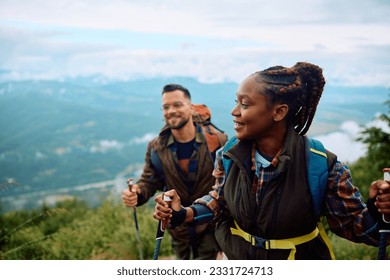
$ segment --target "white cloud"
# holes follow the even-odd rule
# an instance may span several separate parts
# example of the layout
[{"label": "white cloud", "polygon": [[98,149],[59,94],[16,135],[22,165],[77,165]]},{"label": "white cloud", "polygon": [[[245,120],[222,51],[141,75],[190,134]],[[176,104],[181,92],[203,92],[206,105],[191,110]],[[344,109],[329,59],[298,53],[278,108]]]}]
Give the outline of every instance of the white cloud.
[{"label": "white cloud", "polygon": [[91,145],[90,152],[93,153],[104,153],[110,150],[119,150],[129,145],[135,145],[144,144],[149,142],[157,136],[157,134],[152,132],[151,132],[139,137],[135,137],[132,139],[127,143],[120,142],[116,140],[106,140],[108,139],[101,140],[96,144],[92,146]]},{"label": "white cloud", "polygon": [[[338,159],[342,161],[351,163],[355,161],[359,158],[365,155],[367,151],[367,146],[363,143],[356,141],[357,137],[361,136],[360,134],[363,128],[353,121],[346,121],[341,124],[338,130],[327,134],[314,136],[313,137],[319,140],[324,144],[325,148],[337,155]],[[390,128],[387,123],[376,118],[374,121],[368,123],[363,127],[377,127],[390,134]]]},{"label": "white cloud", "polygon": [[123,146],[124,145],[116,140],[100,140],[98,144],[91,147],[90,150],[91,153],[99,153],[97,152],[103,153],[107,152],[109,150],[117,149],[121,149]]},{"label": "white cloud", "polygon": [[314,137],[319,140],[324,144],[325,148],[337,155],[338,159],[344,162],[353,162],[366,153],[366,146],[363,144],[355,140],[358,135],[360,129],[357,123],[352,121],[348,121],[341,124],[339,131],[332,132],[328,134]]},{"label": "white cloud", "polygon": [[385,121],[379,119],[378,116],[375,119],[367,124],[366,127],[373,127],[378,128],[385,132],[390,134],[390,128],[387,121],[386,123]]},{"label": "white cloud", "polygon": [[46,158],[46,155],[39,151],[36,151],[35,154],[35,158],[40,159]]},{"label": "white cloud", "polygon": [[130,142],[130,146],[132,144],[142,144],[150,142],[153,139],[158,135],[155,133],[147,133],[141,137],[137,137],[133,138]]},{"label": "white cloud", "polygon": [[0,68],[8,71],[3,77],[20,79],[86,75],[99,73],[111,77],[127,79],[136,76],[191,76],[207,82],[230,80],[238,82],[250,73],[276,64],[291,66],[298,61],[309,61],[321,65],[329,82],[353,85],[390,85],[390,39],[388,35],[390,28],[390,4],[385,1],[374,1],[358,0],[354,1],[318,0],[279,1],[275,2],[250,0],[238,1],[180,1],[176,0],[158,1],[126,1],[122,0],[104,1],[46,1],[42,0],[22,1],[4,1],[0,1]]}]

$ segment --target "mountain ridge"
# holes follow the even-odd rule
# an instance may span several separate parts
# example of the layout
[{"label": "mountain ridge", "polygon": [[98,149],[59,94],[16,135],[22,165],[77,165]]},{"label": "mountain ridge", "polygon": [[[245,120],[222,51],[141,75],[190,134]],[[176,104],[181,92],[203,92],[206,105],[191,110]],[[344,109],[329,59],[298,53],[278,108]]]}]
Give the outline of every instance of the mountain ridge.
[{"label": "mountain ridge", "polygon": [[[203,84],[193,79],[181,78],[166,78],[129,81],[111,81],[97,82],[89,78],[58,81],[46,81],[0,82],[0,89],[0,184],[4,185],[10,180],[16,181],[20,187],[1,189],[1,197],[11,197],[44,190],[51,190],[55,193],[56,189],[112,180],[120,173],[124,176],[137,176],[140,169],[130,168],[143,163],[147,142],[157,134],[164,123],[161,110],[161,89],[165,83],[180,83],[189,89],[192,95],[193,103],[203,103],[210,107],[212,114],[212,121],[231,137],[234,133],[230,112],[234,105],[238,85],[234,83]],[[369,88],[351,88],[327,87],[319,106],[311,131],[329,131],[336,128],[342,120],[352,119],[361,124],[368,122],[373,118],[376,112],[386,112],[387,108],[383,104],[387,97],[388,89],[379,87]],[[132,170],[126,174],[122,170]]]}]

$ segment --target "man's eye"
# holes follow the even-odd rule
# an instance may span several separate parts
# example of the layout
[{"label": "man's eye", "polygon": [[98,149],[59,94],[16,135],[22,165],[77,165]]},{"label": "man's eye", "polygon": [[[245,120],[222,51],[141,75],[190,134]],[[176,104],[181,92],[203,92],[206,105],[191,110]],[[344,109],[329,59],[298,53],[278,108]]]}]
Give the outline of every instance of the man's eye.
[{"label": "man's eye", "polygon": [[175,103],[174,102],[173,107],[177,109],[181,108],[184,104],[180,103]]}]

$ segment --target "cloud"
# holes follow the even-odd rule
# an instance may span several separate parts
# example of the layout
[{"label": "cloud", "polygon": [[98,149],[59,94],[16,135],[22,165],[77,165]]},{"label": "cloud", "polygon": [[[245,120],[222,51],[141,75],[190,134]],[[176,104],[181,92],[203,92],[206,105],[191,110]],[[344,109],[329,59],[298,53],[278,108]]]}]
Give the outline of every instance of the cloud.
[{"label": "cloud", "polygon": [[128,142],[129,143],[125,143],[115,140],[106,140],[108,139],[101,140],[96,144],[92,146],[91,145],[90,152],[93,153],[104,153],[111,150],[120,150],[126,146],[145,144],[146,144],[156,137],[157,135],[156,133],[150,132],[151,133],[147,133],[140,137],[135,137]]},{"label": "cloud", "polygon": [[276,64],[291,66],[298,61],[309,61],[323,66],[328,82],[351,85],[389,85],[390,78],[389,59],[390,39],[388,35],[390,24],[390,3],[383,1],[311,1],[307,0],[270,2],[250,0],[238,1],[189,1],[181,2],[177,0],[157,1],[127,1],[123,0],[103,1],[46,1],[42,0],[22,1],[5,1],[0,2],[0,69],[4,69],[1,77],[22,79],[101,74],[110,77],[124,79],[140,76],[191,76],[203,81],[240,81],[250,73]]},{"label": "cloud", "polygon": [[110,150],[117,150],[122,149],[123,146],[124,145],[116,140],[100,140],[98,144],[91,147],[90,150],[91,153],[96,153],[101,152],[99,153],[104,153]]},{"label": "cloud", "polygon": [[157,137],[157,134],[155,133],[148,133],[140,137],[136,137],[132,139],[129,143],[131,144],[129,145],[136,144],[142,144],[150,142],[150,141],[156,137]]},{"label": "cloud", "polygon": [[[356,140],[361,134],[363,127],[353,121],[346,121],[341,124],[338,130],[330,133],[321,135],[313,136],[324,144],[325,148],[332,152],[336,154],[339,160],[346,162],[351,163],[355,161],[366,154],[367,150],[367,146],[364,144]],[[364,127],[376,127],[381,129],[387,133],[390,133],[390,128],[388,125],[388,123],[378,119],[375,119],[374,121],[367,123]]]},{"label": "cloud", "polygon": [[367,149],[365,145],[361,143],[356,141],[360,128],[357,123],[352,121],[348,121],[341,124],[339,130],[325,135],[321,135],[314,137],[324,144],[325,148],[337,155],[338,159],[344,162],[353,162],[365,154]]}]

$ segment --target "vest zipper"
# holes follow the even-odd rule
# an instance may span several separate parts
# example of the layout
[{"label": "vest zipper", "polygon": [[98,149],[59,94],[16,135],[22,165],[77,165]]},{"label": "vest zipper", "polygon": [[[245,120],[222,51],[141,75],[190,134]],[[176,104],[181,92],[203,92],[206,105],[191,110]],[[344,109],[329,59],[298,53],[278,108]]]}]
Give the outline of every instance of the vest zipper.
[{"label": "vest zipper", "polygon": [[272,218],[270,233],[271,235],[273,232],[275,227],[277,212],[278,214],[278,207],[280,202],[281,194],[281,188],[279,187],[276,194],[276,197],[273,211]]},{"label": "vest zipper", "polygon": [[236,211],[238,219],[239,220],[241,220],[240,211],[239,207],[238,207],[241,195],[241,189],[239,185],[238,188],[236,199]]},{"label": "vest zipper", "polygon": [[[236,211],[238,220],[241,220],[240,210],[241,209],[237,206],[240,205],[241,191],[242,191],[241,188],[240,184],[250,182],[250,179],[245,169],[242,165],[243,164],[237,164],[238,160],[236,161],[234,156],[230,155],[231,160],[239,167],[240,173],[243,169],[245,173],[245,180],[242,180],[242,178],[240,178],[237,187],[237,193],[235,202],[236,206]],[[226,179],[228,178],[225,178],[225,182],[226,184]]]},{"label": "vest zipper", "polygon": [[257,207],[256,215],[254,217],[254,222],[256,225],[257,221],[257,217],[259,216],[260,212],[263,199],[268,185],[268,183],[267,183],[263,186],[262,187],[260,192],[259,203]]}]

